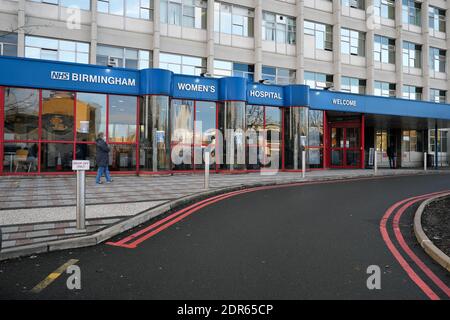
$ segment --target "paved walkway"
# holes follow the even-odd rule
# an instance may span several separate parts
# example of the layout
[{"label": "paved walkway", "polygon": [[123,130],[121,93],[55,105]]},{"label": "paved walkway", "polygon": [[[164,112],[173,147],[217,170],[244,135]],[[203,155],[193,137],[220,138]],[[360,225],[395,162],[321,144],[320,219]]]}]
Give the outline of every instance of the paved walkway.
[{"label": "paved walkway", "polygon": [[[167,202],[204,191],[203,178],[201,174],[172,175],[170,176],[115,176],[112,184],[95,185],[94,177],[88,177],[86,190],[87,206],[86,210],[87,220],[87,229],[85,233],[81,233],[75,229],[75,219],[76,181],[74,176],[42,177],[0,177],[0,226],[3,232],[3,249],[50,241],[82,236],[96,232],[118,222]],[[286,183],[302,181],[329,179],[342,179],[369,176],[373,176],[373,170],[325,170],[308,172],[306,179],[302,179],[301,173],[293,173],[281,172],[274,175],[262,175],[258,173],[236,174],[212,174],[210,178],[210,189],[261,183]],[[381,176],[390,175],[419,174],[425,171],[405,169],[398,170],[380,169],[377,174]],[[430,174],[437,171],[429,170]]]}]

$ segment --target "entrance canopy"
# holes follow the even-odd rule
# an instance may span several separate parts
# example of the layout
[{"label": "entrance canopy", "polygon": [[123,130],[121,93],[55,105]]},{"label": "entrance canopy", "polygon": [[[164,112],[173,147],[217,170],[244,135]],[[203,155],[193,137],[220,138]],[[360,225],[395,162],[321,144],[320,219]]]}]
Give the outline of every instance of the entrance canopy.
[{"label": "entrance canopy", "polygon": [[368,126],[372,123],[378,127],[394,127],[403,128],[407,127],[421,129],[434,128],[436,121],[439,127],[450,127],[450,104],[440,104],[431,102],[410,100],[386,97],[352,94],[320,90],[310,89],[310,108],[314,109],[350,113],[365,113]]}]

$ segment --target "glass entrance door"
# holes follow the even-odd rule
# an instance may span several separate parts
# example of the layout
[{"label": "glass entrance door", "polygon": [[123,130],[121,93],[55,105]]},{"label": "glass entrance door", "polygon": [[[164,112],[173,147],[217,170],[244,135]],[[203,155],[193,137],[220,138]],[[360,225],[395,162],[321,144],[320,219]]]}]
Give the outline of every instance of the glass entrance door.
[{"label": "glass entrance door", "polygon": [[361,164],[361,133],[360,127],[355,124],[332,124],[330,132],[330,140],[331,144],[330,148],[331,160],[331,167],[338,168],[359,168]]}]

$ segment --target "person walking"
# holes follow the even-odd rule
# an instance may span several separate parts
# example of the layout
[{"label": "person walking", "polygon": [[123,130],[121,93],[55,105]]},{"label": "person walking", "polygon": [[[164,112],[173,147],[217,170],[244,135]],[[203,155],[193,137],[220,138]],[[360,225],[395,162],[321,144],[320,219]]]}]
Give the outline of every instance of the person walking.
[{"label": "person walking", "polygon": [[395,150],[393,144],[390,144],[387,149],[387,155],[389,159],[389,164],[391,169],[394,169],[395,167]]},{"label": "person walking", "polygon": [[105,136],[103,132],[101,132],[97,135],[96,144],[96,162],[98,169],[96,179],[96,184],[102,184],[101,179],[102,176],[105,175],[106,181],[108,183],[112,182],[108,166],[109,162],[109,156],[110,148],[107,144],[105,140]]}]

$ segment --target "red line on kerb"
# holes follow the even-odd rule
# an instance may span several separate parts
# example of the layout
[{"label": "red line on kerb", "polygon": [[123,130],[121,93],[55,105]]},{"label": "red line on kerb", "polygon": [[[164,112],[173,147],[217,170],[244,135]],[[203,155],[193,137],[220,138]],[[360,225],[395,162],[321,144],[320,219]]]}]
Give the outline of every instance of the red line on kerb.
[{"label": "red line on kerb", "polygon": [[406,203],[405,209],[410,206],[414,203],[418,201],[423,200],[432,196],[447,192],[449,191],[440,191],[442,192],[437,192],[409,198],[405,199],[394,204],[386,211],[380,223],[380,230],[382,237],[388,248],[404,270],[417,286],[432,300],[440,300],[439,296],[422,280],[406,261],[400,253],[395,247],[388,234],[386,226],[387,222],[389,218],[395,210]]},{"label": "red line on kerb", "polygon": [[416,254],[412,251],[405,241],[400,229],[399,224],[400,219],[403,214],[406,210],[408,208],[421,199],[417,199],[409,202],[403,205],[398,211],[394,217],[393,222],[393,227],[396,238],[400,245],[407,254],[432,281],[450,298],[450,288],[425,265],[423,261],[418,258]]}]

